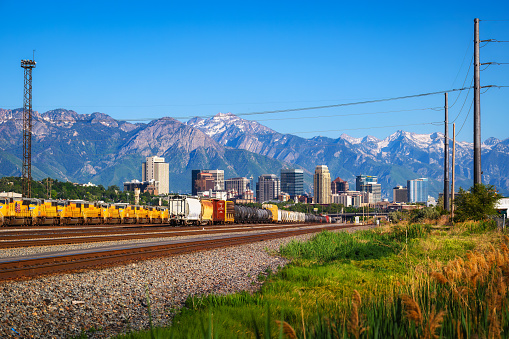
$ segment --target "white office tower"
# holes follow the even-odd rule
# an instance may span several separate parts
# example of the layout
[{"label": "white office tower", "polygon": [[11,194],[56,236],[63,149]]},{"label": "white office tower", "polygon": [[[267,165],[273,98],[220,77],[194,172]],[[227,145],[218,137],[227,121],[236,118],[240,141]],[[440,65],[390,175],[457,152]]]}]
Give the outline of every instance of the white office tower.
[{"label": "white office tower", "polygon": [[169,164],[164,162],[165,158],[154,156],[152,157],[147,157],[146,162],[142,163],[142,181],[154,180],[159,183],[157,189],[159,194],[169,194]]}]

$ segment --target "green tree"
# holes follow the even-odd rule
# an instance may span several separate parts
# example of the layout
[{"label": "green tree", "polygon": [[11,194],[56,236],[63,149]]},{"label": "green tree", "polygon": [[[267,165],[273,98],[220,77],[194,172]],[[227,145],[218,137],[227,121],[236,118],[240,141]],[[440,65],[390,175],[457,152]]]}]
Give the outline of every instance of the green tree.
[{"label": "green tree", "polygon": [[455,221],[476,220],[485,220],[490,215],[496,214],[495,205],[500,198],[493,185],[476,184],[471,187],[469,191],[466,191],[460,188],[458,193],[455,197],[454,203],[455,207]]}]

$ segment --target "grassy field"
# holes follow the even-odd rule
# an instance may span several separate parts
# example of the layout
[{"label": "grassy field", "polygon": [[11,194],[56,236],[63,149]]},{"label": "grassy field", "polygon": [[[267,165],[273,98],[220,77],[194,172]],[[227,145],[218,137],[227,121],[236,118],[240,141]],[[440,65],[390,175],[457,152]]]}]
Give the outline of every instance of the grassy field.
[{"label": "grassy field", "polygon": [[129,334],[121,338],[337,338],[491,338],[508,337],[509,319],[508,298],[506,294],[509,271],[509,239],[490,222],[456,224],[453,228],[432,227],[425,224],[397,226],[383,226],[372,230],[353,233],[336,233],[324,232],[305,243],[293,242],[280,249],[280,254],[292,259],[292,263],[275,274],[267,272],[262,290],[253,294],[241,293],[225,296],[190,297],[170,327]]}]

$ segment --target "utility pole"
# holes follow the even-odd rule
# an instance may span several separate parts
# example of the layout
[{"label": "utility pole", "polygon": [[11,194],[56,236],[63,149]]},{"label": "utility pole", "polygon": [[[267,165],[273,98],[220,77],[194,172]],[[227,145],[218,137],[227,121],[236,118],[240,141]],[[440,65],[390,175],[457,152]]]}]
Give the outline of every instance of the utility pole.
[{"label": "utility pole", "polygon": [[479,51],[480,47],[479,32],[479,20],[477,17],[474,21],[474,160],[474,171],[473,169],[474,177],[473,179],[474,185],[482,183],[481,160],[481,132],[480,109],[480,60]]},{"label": "utility pole", "polygon": [[450,211],[449,198],[449,141],[448,118],[448,93],[445,93],[445,129],[444,152],[444,208],[446,211]]},{"label": "utility pole", "polygon": [[451,197],[451,202],[452,200],[451,207],[451,222],[453,222],[454,216],[454,209],[455,189],[455,125],[453,122],[453,139],[452,158],[452,178]]},{"label": "utility pole", "polygon": [[24,68],[24,87],[23,110],[23,154],[22,177],[22,193],[24,197],[31,198],[31,149],[32,127],[32,69],[36,67],[36,62],[33,60],[21,60],[21,67]]}]

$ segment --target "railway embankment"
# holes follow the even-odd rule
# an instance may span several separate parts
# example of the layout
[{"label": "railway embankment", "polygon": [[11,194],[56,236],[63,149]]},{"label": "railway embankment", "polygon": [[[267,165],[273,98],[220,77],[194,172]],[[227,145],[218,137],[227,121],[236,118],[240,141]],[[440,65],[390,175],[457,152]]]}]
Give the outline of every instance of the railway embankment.
[{"label": "railway embankment", "polygon": [[[242,291],[255,291],[261,286],[260,275],[276,271],[288,263],[287,259],[274,254],[279,250],[281,244],[285,244],[294,239],[305,240],[313,236],[311,234],[272,240],[237,246],[136,262],[126,265],[101,269],[85,270],[68,274],[58,274],[25,281],[9,281],[0,283],[0,337],[24,337],[59,338],[77,336],[84,334],[90,338],[103,338],[134,330],[147,329],[149,325],[147,298],[148,291],[153,324],[158,326],[167,324],[175,313],[182,307],[186,299],[191,295],[226,294]],[[23,255],[25,249],[15,249],[17,255]],[[37,248],[28,248],[26,253],[33,253]]]}]

